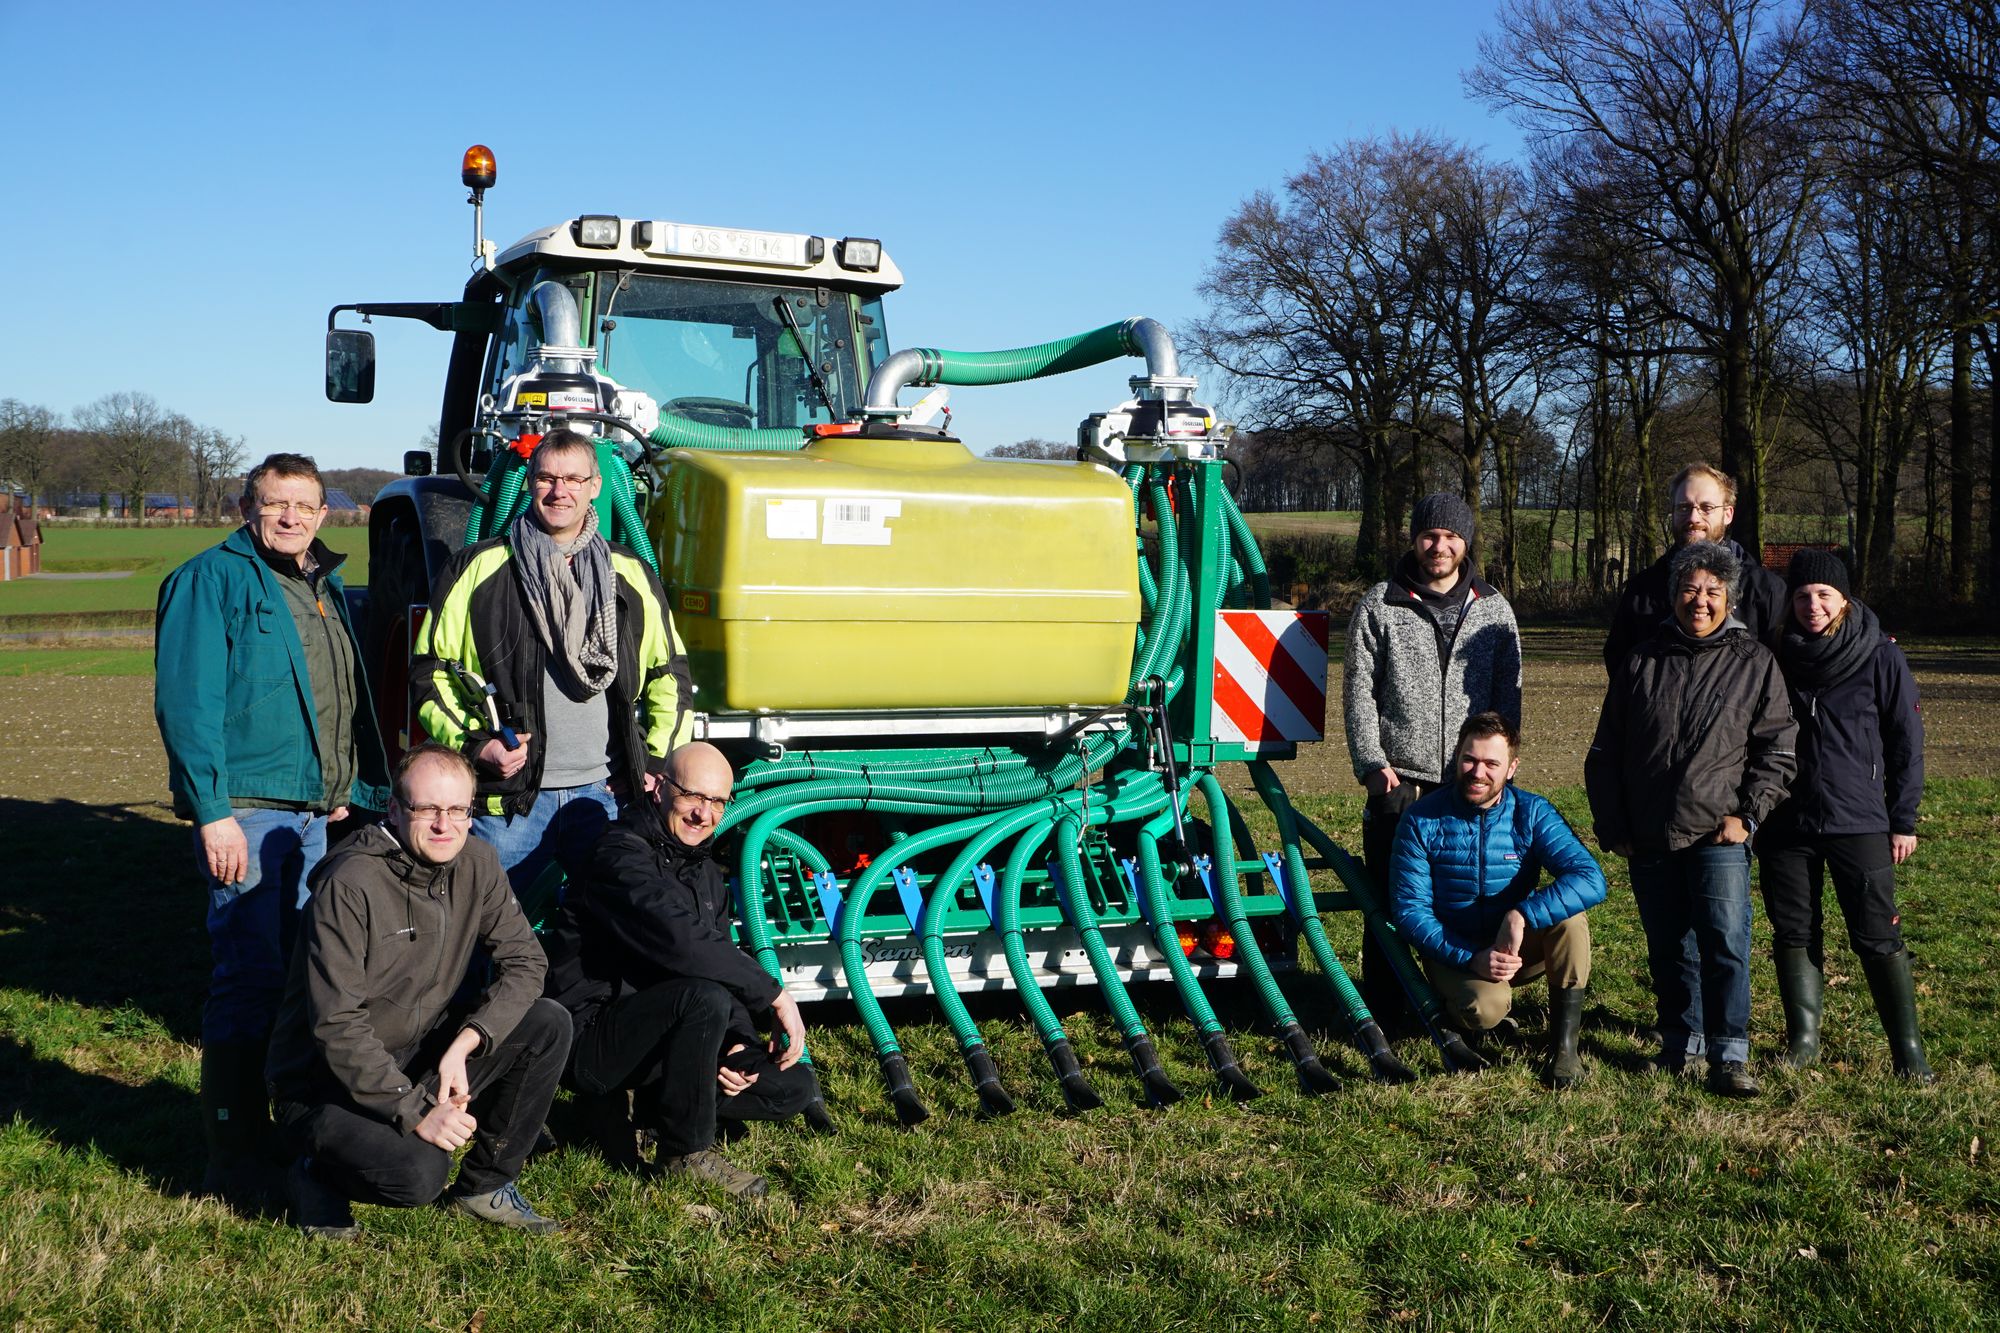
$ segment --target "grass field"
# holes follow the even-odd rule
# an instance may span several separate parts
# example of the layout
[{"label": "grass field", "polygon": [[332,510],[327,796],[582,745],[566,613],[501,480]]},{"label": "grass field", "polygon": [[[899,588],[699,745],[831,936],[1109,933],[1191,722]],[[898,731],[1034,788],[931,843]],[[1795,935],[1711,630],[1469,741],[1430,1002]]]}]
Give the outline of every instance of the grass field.
[{"label": "grass field", "polygon": [[[1610,903],[1592,914],[1597,959],[1583,1041],[1591,1079],[1563,1096],[1544,1092],[1526,1058],[1475,1077],[1447,1077],[1421,1039],[1398,1047],[1426,1076],[1408,1088],[1375,1087],[1336,1036],[1318,978],[1302,974],[1289,989],[1346,1090],[1317,1100],[1296,1092],[1280,1052],[1233,996],[1237,1051],[1268,1096],[1240,1107],[1215,1093],[1192,1029],[1169,994],[1152,996],[1147,1018],[1188,1101],[1164,1113],[1143,1110],[1111,1024],[1085,994],[1068,1024],[1107,1108],[1066,1116],[1032,1031],[1004,998],[975,1007],[1019,1113],[982,1121],[948,1028],[916,1001],[890,1007],[933,1120],[899,1130],[852,1011],[808,1012],[838,1135],[759,1126],[731,1155],[773,1178],[774,1201],[745,1207],[679,1183],[637,1183],[567,1149],[530,1165],[522,1186],[567,1232],[535,1243],[430,1210],[362,1209],[363,1243],[328,1247],[188,1195],[199,1174],[195,1043],[208,959],[187,832],[160,805],[163,770],[145,678],[82,675],[105,652],[68,658],[69,670],[0,679],[9,742],[0,769],[0,825],[11,832],[0,926],[0,1326],[30,1328],[871,1328],[1952,1329],[2000,1325],[2000,1187],[1992,1160],[2000,1103],[1992,1061],[2000,1034],[2000,795],[1990,723],[1926,796],[1921,846],[1900,884],[1932,1059],[1943,1077],[1930,1089],[1896,1083],[1857,968],[1832,930],[1826,1065],[1805,1075],[1768,1071],[1762,1100],[1732,1105],[1646,1069],[1648,1002],[1639,927],[1617,862]],[[1589,642],[1544,632],[1530,646],[1537,784],[1580,817],[1571,750],[1602,686]],[[1916,653],[1938,740],[1954,706],[1991,717],[1996,658],[1990,646]],[[1337,736],[1291,766],[1300,805],[1353,845],[1360,811]],[[1781,1034],[1760,916],[1753,1046],[1767,1060]],[[1329,927],[1343,958],[1353,958],[1357,923],[1335,916]],[[1539,1033],[1544,1004],[1529,991],[1521,1015]],[[1946,680],[1986,693],[1953,702]]]},{"label": "grass field", "polygon": [[[66,617],[88,618],[94,623],[141,623],[150,627],[161,581],[178,564],[221,541],[233,529],[172,526],[133,528],[80,528],[51,523],[43,525],[42,571],[47,574],[119,574],[123,577],[80,579],[26,579],[0,583],[0,627],[28,629]],[[366,583],[368,530],[364,526],[342,527],[325,526],[319,535],[331,548],[349,555],[341,570],[343,579],[358,586]]]}]

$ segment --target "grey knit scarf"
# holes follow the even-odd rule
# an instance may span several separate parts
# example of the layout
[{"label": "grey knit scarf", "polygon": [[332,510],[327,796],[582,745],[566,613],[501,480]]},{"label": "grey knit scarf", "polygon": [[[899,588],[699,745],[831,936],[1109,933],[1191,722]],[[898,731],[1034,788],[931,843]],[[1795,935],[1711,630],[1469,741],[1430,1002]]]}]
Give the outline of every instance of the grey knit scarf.
[{"label": "grey knit scarf", "polygon": [[599,520],[594,506],[589,506],[582,531],[571,543],[560,545],[533,520],[532,511],[522,513],[513,526],[510,542],[529,614],[552,663],[564,662],[573,681],[593,696],[609,687],[617,671],[617,606],[608,545],[598,534]]}]

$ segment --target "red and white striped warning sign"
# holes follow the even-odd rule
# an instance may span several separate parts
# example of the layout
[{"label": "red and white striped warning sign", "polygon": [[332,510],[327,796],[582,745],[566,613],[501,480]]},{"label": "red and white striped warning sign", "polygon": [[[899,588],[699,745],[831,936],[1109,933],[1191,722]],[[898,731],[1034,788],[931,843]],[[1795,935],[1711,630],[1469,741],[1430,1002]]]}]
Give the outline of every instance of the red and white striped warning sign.
[{"label": "red and white striped warning sign", "polygon": [[1324,733],[1330,616],[1324,611],[1267,611],[1221,610],[1216,616],[1212,730],[1215,740],[1254,744],[1322,740]]}]

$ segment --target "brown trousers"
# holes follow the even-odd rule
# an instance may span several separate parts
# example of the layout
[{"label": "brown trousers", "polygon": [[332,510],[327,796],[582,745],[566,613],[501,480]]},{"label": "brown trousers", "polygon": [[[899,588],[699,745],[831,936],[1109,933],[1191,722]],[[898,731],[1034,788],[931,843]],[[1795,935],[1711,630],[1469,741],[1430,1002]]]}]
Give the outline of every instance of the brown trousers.
[{"label": "brown trousers", "polygon": [[1586,914],[1579,913],[1543,930],[1527,929],[1521,948],[1523,965],[1510,982],[1489,982],[1455,966],[1427,956],[1422,959],[1425,972],[1443,1004],[1445,1022],[1467,1034],[1491,1029],[1510,1013],[1513,990],[1548,975],[1552,988],[1571,989],[1587,985],[1591,962],[1590,937]]}]

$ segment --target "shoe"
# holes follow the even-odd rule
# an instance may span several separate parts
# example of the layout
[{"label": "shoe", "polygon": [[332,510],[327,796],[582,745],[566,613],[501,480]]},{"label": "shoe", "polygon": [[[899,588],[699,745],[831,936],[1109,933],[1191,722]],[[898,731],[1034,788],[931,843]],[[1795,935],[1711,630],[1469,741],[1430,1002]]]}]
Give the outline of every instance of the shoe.
[{"label": "shoe", "polygon": [[312,1159],[303,1156],[296,1159],[288,1170],[286,1182],[292,1224],[305,1236],[336,1241],[350,1241],[359,1237],[359,1229],[354,1220],[349,1200],[322,1182],[315,1172]]},{"label": "shoe", "polygon": [[579,1094],[575,1100],[585,1135],[613,1168],[636,1172],[641,1166],[638,1135],[629,1113],[629,1093],[620,1090],[600,1095]]},{"label": "shoe", "polygon": [[1792,1069],[1804,1069],[1818,1062],[1820,1051],[1820,1038],[1823,1010],[1824,975],[1805,947],[1775,949],[1774,958],[1781,1000],[1786,1022],[1787,1051],[1779,1060]]},{"label": "shoe", "polygon": [[465,1193],[455,1189],[445,1196],[449,1206],[490,1223],[535,1235],[546,1235],[559,1230],[562,1224],[539,1214],[521,1197],[516,1182],[510,1182],[496,1190]]},{"label": "shoe", "polygon": [[1707,1076],[1707,1089],[1718,1096],[1736,1098],[1751,1098],[1760,1095],[1761,1088],[1743,1061],[1720,1061],[1711,1063]]},{"label": "shoe", "polygon": [[1888,956],[1861,959],[1863,970],[1890,1046],[1895,1073],[1901,1077],[1923,1083],[1934,1082],[1936,1077],[1926,1061],[1915,1006],[1915,992],[1909,955],[1906,948]]},{"label": "shoe", "polygon": [[685,1175],[720,1186],[738,1198],[762,1198],[768,1193],[766,1178],[735,1166],[714,1150],[704,1150],[680,1156],[667,1158],[660,1163],[660,1170],[666,1174]]},{"label": "shoe", "polygon": [[1550,1062],[1548,1078],[1551,1087],[1558,1090],[1571,1087],[1582,1080],[1585,1071],[1577,1047],[1585,992],[1583,987],[1553,989],[1551,993],[1551,1008],[1548,1041]]}]

